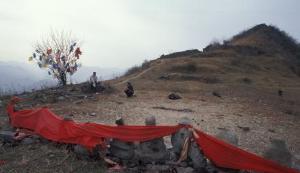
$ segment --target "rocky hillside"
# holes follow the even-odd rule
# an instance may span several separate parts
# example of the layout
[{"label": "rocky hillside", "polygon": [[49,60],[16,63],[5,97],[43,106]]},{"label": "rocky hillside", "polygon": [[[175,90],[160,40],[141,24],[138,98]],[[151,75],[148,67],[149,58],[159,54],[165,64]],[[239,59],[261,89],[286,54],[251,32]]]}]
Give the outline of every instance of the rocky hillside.
[{"label": "rocky hillside", "polygon": [[158,87],[160,89],[173,89],[164,86],[169,81],[175,81],[178,83],[189,81],[193,83],[192,87],[200,86],[208,84],[221,85],[225,84],[234,85],[251,85],[259,87],[273,87],[277,88],[286,87],[294,87],[299,86],[300,64],[299,47],[295,40],[289,36],[283,31],[281,31],[275,27],[262,24],[240,33],[222,44],[216,43],[209,45],[201,51],[197,50],[190,50],[164,55],[157,59],[143,64],[140,68],[136,68],[118,81],[117,82],[130,80],[142,85],[155,82],[157,86],[161,84],[164,87]]},{"label": "rocky hillside", "polygon": [[[25,98],[25,102],[18,105],[17,109],[47,106],[54,112],[68,120],[72,119],[78,122],[94,122],[108,124],[115,124],[116,118],[121,116],[127,124],[136,125],[144,125],[149,116],[154,116],[157,124],[165,124],[172,125],[177,124],[181,118],[188,117],[194,127],[231,143],[241,148],[289,167],[300,169],[300,125],[300,79],[298,71],[298,48],[297,43],[283,32],[272,26],[258,25],[242,33],[223,43],[213,43],[202,50],[190,50],[163,55],[155,60],[144,62],[141,66],[130,69],[123,77],[103,82],[105,90],[96,94],[91,92],[87,83],[78,84],[61,88],[55,88],[20,94],[20,97]],[[87,151],[78,150],[78,146],[71,148],[67,145],[31,137],[32,140],[18,143],[16,147],[6,145],[0,148],[0,172],[8,172],[12,170],[16,172],[67,172],[106,172],[109,166],[100,159],[91,159]],[[15,131],[9,125],[5,110],[10,96],[0,97],[0,131]],[[175,167],[165,164],[153,164],[142,165],[138,163],[131,168],[137,172],[158,172],[162,167],[166,170]],[[128,99],[123,91],[129,80],[135,89],[135,95]],[[190,162],[176,166],[177,172],[195,172]],[[172,139],[168,136],[159,143],[172,149]],[[171,92],[178,100],[168,99]],[[155,152],[150,151],[145,153],[154,156]],[[155,153],[164,153],[157,149]],[[128,167],[133,166],[124,164]],[[79,158],[83,156],[87,158]]]}]

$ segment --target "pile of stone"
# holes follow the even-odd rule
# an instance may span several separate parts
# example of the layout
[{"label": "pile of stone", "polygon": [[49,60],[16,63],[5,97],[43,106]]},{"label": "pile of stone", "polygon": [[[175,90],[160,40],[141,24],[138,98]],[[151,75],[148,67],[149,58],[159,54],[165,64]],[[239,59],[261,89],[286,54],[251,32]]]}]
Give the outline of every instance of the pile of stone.
[{"label": "pile of stone", "polygon": [[[128,142],[124,142],[116,139],[112,139],[109,143],[109,148],[105,155],[111,160],[119,163],[126,168],[125,172],[182,172],[186,173],[203,172],[220,172],[220,169],[216,167],[207,160],[192,137],[193,135],[191,130],[187,128],[181,128],[180,130],[171,136],[171,147],[167,147],[164,138],[159,138],[144,142],[138,142],[134,143]],[[150,116],[145,119],[145,125],[147,126],[151,125],[152,126],[157,124],[154,116]],[[191,121],[187,118],[182,118],[178,124],[191,125]],[[124,119],[120,119],[116,121],[116,125],[124,125]],[[182,156],[184,151],[186,153],[184,158]],[[185,145],[186,141],[188,141],[188,146]]]}]

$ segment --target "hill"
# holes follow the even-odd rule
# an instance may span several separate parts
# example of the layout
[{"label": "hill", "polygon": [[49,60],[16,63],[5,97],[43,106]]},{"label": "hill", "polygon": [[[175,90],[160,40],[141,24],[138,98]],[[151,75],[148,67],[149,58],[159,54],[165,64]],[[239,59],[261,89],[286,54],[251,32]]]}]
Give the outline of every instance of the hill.
[{"label": "hill", "polygon": [[222,85],[226,83],[231,85],[250,84],[255,86],[270,87],[299,86],[300,66],[299,47],[295,40],[282,31],[273,26],[268,26],[264,24],[260,24],[235,36],[222,44],[216,43],[209,45],[201,51],[197,50],[190,50],[164,55],[157,59],[143,64],[140,68],[136,68],[119,80],[126,80],[131,79],[137,82],[145,80],[163,84],[171,80],[179,82],[191,81],[200,84],[197,86],[208,84],[218,84]]},{"label": "hill", "polygon": [[[210,134],[220,136],[225,133],[235,137],[237,146],[241,148],[276,161],[290,167],[300,168],[300,125],[300,79],[298,71],[298,44],[286,34],[273,26],[268,26],[263,24],[254,27],[241,33],[222,43],[214,43],[201,50],[189,50],[161,56],[151,61],[145,61],[142,65],[131,68],[121,77],[103,82],[105,86],[110,89],[96,95],[81,89],[89,86],[84,83],[63,88],[52,88],[18,95],[26,99],[25,103],[19,104],[18,109],[22,108],[46,106],[59,115],[81,122],[93,122],[109,124],[114,124],[116,117],[122,116],[127,124],[144,124],[145,118],[151,115],[155,116],[158,124],[177,124],[180,118],[187,117],[192,120],[193,126]],[[0,158],[8,162],[1,168],[6,172],[10,170],[22,171],[26,165],[26,171],[37,172],[81,172],[104,168],[97,162],[86,162],[78,161],[74,155],[70,155],[68,150],[60,145],[49,143],[37,143],[29,145],[21,144],[15,148],[3,147],[0,151]],[[1,130],[8,126],[8,120],[5,114],[5,107],[10,97],[0,97],[0,124]],[[123,91],[126,86],[126,82],[131,82],[135,90],[135,96],[130,98],[126,97]],[[167,96],[171,93],[178,94],[182,98],[178,100],[170,100]],[[170,138],[165,138],[165,144],[170,147]]]}]

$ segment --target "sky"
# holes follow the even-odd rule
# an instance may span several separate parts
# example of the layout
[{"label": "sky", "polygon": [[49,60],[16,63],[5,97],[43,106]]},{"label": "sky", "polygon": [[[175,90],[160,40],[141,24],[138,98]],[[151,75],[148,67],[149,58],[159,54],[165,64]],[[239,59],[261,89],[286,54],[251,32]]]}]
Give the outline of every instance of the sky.
[{"label": "sky", "polygon": [[125,68],[140,64],[145,60],[155,59],[163,54],[190,49],[197,49],[201,50],[212,41],[227,39],[241,31],[261,23],[272,24],[287,32],[297,40],[300,40],[300,25],[299,21],[300,11],[300,0],[294,0],[85,0],[81,1],[67,0],[0,0],[0,61],[15,61],[28,63],[27,60],[34,50],[33,45],[38,41],[44,38],[53,30],[58,31],[72,32],[73,36],[82,41],[81,48],[83,52],[81,59],[82,64],[86,66]]}]

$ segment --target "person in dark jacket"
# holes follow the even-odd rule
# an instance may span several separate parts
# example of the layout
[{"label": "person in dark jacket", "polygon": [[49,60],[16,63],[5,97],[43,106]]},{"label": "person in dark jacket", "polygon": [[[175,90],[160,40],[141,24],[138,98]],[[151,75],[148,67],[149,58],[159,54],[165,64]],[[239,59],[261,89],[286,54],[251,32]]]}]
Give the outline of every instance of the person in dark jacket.
[{"label": "person in dark jacket", "polygon": [[132,97],[134,93],[134,90],[132,84],[129,82],[127,82],[127,87],[124,91],[127,96],[128,97]]}]

